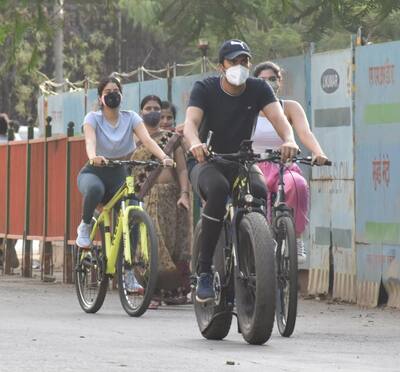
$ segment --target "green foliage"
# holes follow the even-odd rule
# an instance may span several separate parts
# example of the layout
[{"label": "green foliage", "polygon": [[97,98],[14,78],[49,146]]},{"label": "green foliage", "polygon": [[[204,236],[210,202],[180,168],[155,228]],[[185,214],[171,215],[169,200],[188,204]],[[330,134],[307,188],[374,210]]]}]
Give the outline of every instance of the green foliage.
[{"label": "green foliage", "polygon": [[253,30],[249,33],[248,40],[249,44],[251,45],[253,57],[253,64],[256,63],[267,60],[302,54],[303,52],[303,41],[299,31],[289,25],[284,25],[277,23],[273,23],[268,32],[260,30]]},{"label": "green foliage", "polygon": [[[246,35],[248,20],[256,20],[256,14],[259,19],[263,19],[265,8],[264,6],[265,2],[260,0],[245,0],[239,1],[233,0],[215,1],[211,0],[197,1],[177,0],[173,2],[169,1],[163,1],[168,4],[158,11],[158,16],[162,21],[165,26],[169,28],[172,38],[182,37],[187,41],[197,38],[205,28],[211,28],[214,34],[220,39],[228,38],[230,35],[234,34],[243,39],[246,39]],[[183,34],[182,30],[187,30]]]},{"label": "green foliage", "polygon": [[38,90],[39,78],[33,71],[44,64],[47,58],[44,52],[49,44],[48,40],[52,33],[53,28],[49,26],[50,18],[46,6],[46,2],[41,0],[31,1],[18,1],[0,0],[0,77],[1,81],[0,88],[0,110],[8,113],[13,117],[35,115],[36,108],[34,104]]},{"label": "green foliage", "polygon": [[351,34],[346,31],[340,31],[328,30],[320,39],[316,44],[316,52],[321,52],[331,50],[335,50],[349,48],[351,45]]},{"label": "green foliage", "polygon": [[400,10],[398,10],[392,12],[392,13],[383,19],[382,19],[375,13],[368,14],[365,18],[362,24],[363,28],[363,33],[367,36],[369,41],[376,43],[391,40],[400,40],[400,29],[399,25],[400,19]]},{"label": "green foliage", "polygon": [[[386,40],[397,34],[395,26],[383,33],[381,25],[393,16],[400,7],[400,1],[396,0],[256,0],[225,0],[221,1],[205,0],[159,0],[156,7],[153,1],[145,1],[147,8],[153,6],[154,20],[148,18],[152,13],[147,11],[147,22],[151,24],[159,24],[172,42],[181,41],[185,44],[191,43],[199,37],[206,37],[210,39],[211,50],[215,50],[222,40],[235,37],[243,39],[249,42],[258,56],[264,48],[271,57],[281,57],[301,52],[308,43],[316,41],[318,49],[325,49],[328,44],[328,40],[332,38],[332,47],[336,48],[348,47],[351,33],[355,33],[361,25],[366,34],[377,35],[377,41]],[[137,7],[140,2],[131,0]]]},{"label": "green foliage", "polygon": [[159,22],[157,20],[157,13],[159,10],[160,2],[156,0],[120,0],[120,6],[122,10],[126,11],[126,15],[137,24],[141,24],[143,26],[151,28],[156,28]]},{"label": "green foliage", "polygon": [[349,47],[351,33],[355,33],[360,26],[370,42],[378,42],[400,39],[400,1],[396,0],[165,0],[64,0],[64,16],[59,18],[57,11],[60,0],[0,0],[0,110],[21,118],[36,115],[36,100],[43,77],[35,73],[38,69],[50,77],[54,76],[53,40],[58,29],[62,28],[64,40],[64,75],[71,81],[78,81],[87,76],[94,80],[117,70],[129,72],[144,64],[151,69],[164,68],[167,63],[192,61],[199,58],[200,52],[197,48],[198,38],[206,38],[209,42],[209,56],[216,62],[217,51],[222,41],[229,38],[241,38],[249,43],[253,53],[253,64],[263,60],[301,54],[307,49],[310,42],[315,42],[318,51]]}]

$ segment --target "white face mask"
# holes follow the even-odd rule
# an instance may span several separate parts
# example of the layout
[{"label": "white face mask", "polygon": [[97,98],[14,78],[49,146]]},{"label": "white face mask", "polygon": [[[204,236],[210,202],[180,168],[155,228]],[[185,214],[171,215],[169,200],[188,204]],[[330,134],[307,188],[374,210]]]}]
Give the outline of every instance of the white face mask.
[{"label": "white face mask", "polygon": [[225,73],[226,78],[230,84],[237,86],[244,84],[249,76],[249,69],[239,64],[228,68]]}]

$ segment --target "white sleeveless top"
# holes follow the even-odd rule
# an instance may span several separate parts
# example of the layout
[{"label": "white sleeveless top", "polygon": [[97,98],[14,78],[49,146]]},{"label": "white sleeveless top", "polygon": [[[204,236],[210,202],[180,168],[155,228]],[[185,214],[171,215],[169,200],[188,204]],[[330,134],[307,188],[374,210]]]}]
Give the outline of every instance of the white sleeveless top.
[{"label": "white sleeveless top", "polygon": [[269,120],[263,116],[258,116],[255,130],[251,139],[253,142],[252,147],[255,154],[263,153],[267,149],[277,150],[283,143],[283,140],[279,136]]}]

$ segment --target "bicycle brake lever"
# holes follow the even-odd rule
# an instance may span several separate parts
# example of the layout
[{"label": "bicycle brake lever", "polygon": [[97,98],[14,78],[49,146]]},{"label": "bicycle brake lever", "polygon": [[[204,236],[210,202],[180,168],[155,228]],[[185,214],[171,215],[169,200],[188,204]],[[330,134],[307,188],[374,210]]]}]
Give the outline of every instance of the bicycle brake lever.
[{"label": "bicycle brake lever", "polygon": [[206,145],[207,149],[209,149],[211,141],[211,139],[213,135],[213,131],[209,130],[208,133],[206,141]]}]

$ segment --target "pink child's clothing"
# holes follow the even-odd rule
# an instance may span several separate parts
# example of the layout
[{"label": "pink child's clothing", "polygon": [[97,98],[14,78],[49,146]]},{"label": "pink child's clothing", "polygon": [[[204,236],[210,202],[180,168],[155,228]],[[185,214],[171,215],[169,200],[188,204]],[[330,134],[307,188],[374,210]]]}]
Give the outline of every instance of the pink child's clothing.
[{"label": "pink child's clothing", "polygon": [[[294,211],[296,234],[298,237],[303,233],[308,222],[307,213],[308,215],[308,206],[309,190],[307,182],[303,176],[300,168],[296,164],[292,164],[285,169],[284,177],[286,202]],[[269,206],[271,204],[270,192],[277,193],[279,175],[279,167],[277,164],[266,162],[258,164],[264,176],[267,187],[269,192],[267,197]]]}]

